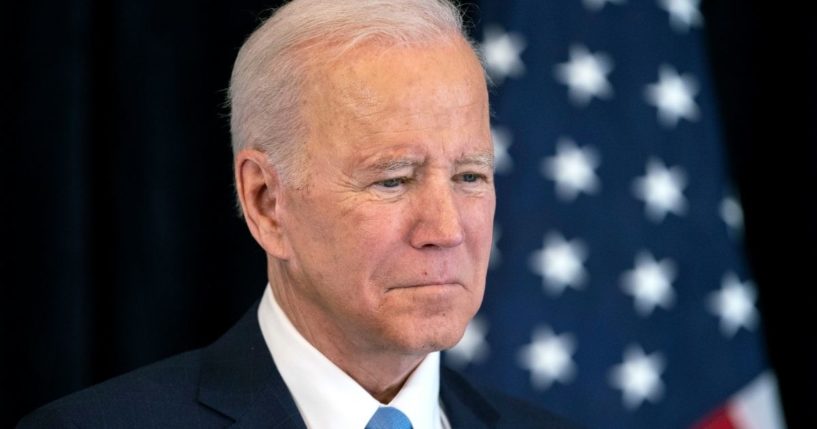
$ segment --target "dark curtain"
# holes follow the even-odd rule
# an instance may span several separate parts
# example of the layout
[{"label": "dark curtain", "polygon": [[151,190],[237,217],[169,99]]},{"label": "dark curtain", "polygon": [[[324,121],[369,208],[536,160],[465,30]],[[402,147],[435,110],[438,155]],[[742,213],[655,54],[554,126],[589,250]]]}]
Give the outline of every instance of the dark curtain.
[{"label": "dark curtain", "polygon": [[[255,0],[201,2],[35,0],[7,5],[1,17],[6,60],[2,68],[4,108],[0,164],[3,194],[0,207],[1,352],[0,357],[0,427],[11,427],[22,415],[55,398],[164,357],[209,343],[229,327],[261,293],[266,281],[264,256],[235,214],[228,122],[223,104],[232,62],[242,42],[274,3]],[[814,15],[768,2],[731,0],[703,3],[732,169],[745,209],[748,256],[758,284],[771,361],[780,378],[786,414],[791,427],[817,426],[817,337],[811,332],[817,321],[809,295],[817,280],[812,268],[817,260],[817,24]],[[478,7],[469,7],[470,18],[479,26]]]},{"label": "dark curtain", "polygon": [[232,62],[242,41],[258,23],[260,12],[271,5],[260,2],[132,1],[36,1],[16,3],[3,19],[12,30],[13,60],[5,62],[4,97],[11,114],[11,138],[4,138],[2,162],[3,185],[2,328],[0,427],[11,427],[20,416],[44,402],[150,362],[212,341],[232,324],[260,294],[266,282],[264,255],[235,214],[229,130],[223,105]]}]

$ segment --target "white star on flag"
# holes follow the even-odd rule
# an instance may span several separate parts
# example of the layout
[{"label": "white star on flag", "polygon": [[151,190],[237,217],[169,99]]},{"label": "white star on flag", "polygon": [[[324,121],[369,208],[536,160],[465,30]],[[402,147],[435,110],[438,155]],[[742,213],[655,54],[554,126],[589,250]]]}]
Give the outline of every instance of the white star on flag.
[{"label": "white star on flag", "polygon": [[554,157],[548,158],[541,163],[540,170],[542,174],[556,182],[557,195],[563,200],[570,201],[575,199],[580,192],[584,192],[588,194],[596,193],[600,186],[595,170],[599,164],[598,154],[590,147],[578,147],[575,142],[567,138],[561,138],[557,143],[556,149],[557,153]]},{"label": "white star on flag", "polygon": [[533,253],[530,259],[530,265],[533,272],[543,277],[542,282],[544,289],[554,295],[558,296],[568,287],[581,290],[587,277],[583,264],[587,252],[585,244],[577,239],[566,241],[562,235],[557,233],[549,233],[545,240],[543,248]]},{"label": "white star on flag", "polygon": [[501,228],[498,224],[494,224],[493,232],[493,236],[489,260],[489,268],[493,269],[497,267],[501,264],[502,258],[501,252],[498,247],[498,242],[501,238],[501,234],[502,232]]},{"label": "white star on flag", "polygon": [[703,17],[699,9],[700,0],[659,0],[659,5],[670,14],[670,24],[676,31],[683,32],[687,32],[692,27],[700,27],[703,21]]},{"label": "white star on flag", "polygon": [[573,45],[569,52],[570,60],[566,63],[558,64],[555,69],[556,80],[568,86],[570,99],[576,106],[586,106],[593,97],[607,99],[613,96],[613,90],[607,78],[613,67],[612,62],[606,54],[601,53],[591,54],[585,46],[579,45]]},{"label": "white star on flag", "polygon": [[532,342],[521,349],[518,355],[519,363],[521,367],[530,371],[531,384],[537,389],[544,390],[549,389],[555,380],[565,384],[569,383],[574,377],[577,370],[572,358],[576,348],[576,342],[572,334],[566,333],[556,336],[549,326],[535,328],[533,334]]},{"label": "white star on flag", "polygon": [[508,77],[518,77],[524,74],[525,70],[524,64],[521,60],[520,56],[526,45],[525,39],[520,35],[516,33],[507,33],[501,28],[497,26],[487,26],[484,31],[484,40],[480,47],[485,62],[485,66],[492,80],[497,84],[501,84]]},{"label": "white star on flag", "polygon": [[610,382],[613,387],[622,390],[624,406],[629,410],[637,409],[645,400],[656,403],[663,397],[664,386],[660,376],[665,367],[664,357],[657,352],[647,356],[639,345],[629,346],[625,352],[623,363],[614,367],[610,373]]},{"label": "white star on flag", "polygon": [[759,317],[755,305],[756,293],[751,282],[742,283],[734,273],[730,272],[724,276],[720,290],[712,293],[709,297],[707,303],[711,312],[720,318],[720,327],[724,336],[733,337],[741,327],[747,330],[754,330],[758,322]]},{"label": "white star on flag", "polygon": [[511,133],[507,128],[501,127],[492,127],[491,132],[494,150],[495,162],[494,168],[496,173],[502,174],[509,173],[513,167],[513,163],[508,151],[509,146],[512,144],[512,137]]},{"label": "white star on flag", "polygon": [[650,159],[647,164],[645,176],[635,179],[633,186],[634,195],[645,202],[645,208],[647,215],[652,221],[662,222],[668,213],[673,213],[679,216],[684,215],[687,209],[687,202],[682,192],[686,184],[686,175],[680,167],[667,168],[663,162],[657,159]]},{"label": "white star on flag", "polygon": [[473,362],[477,363],[485,360],[489,353],[489,346],[485,339],[488,328],[487,322],[482,318],[478,316],[470,321],[462,338],[454,347],[445,352],[447,364],[458,368],[462,368]]},{"label": "white star on flag", "polygon": [[583,3],[586,9],[595,12],[601,10],[607,3],[614,4],[621,4],[625,3],[625,0],[583,0]]},{"label": "white star on flag", "polygon": [[637,255],[634,269],[625,273],[622,279],[622,289],[635,298],[635,307],[639,315],[646,317],[650,315],[658,305],[667,310],[673,305],[675,298],[675,293],[672,287],[672,282],[676,275],[675,263],[669,259],[665,259],[659,262],[649,252],[643,251]]},{"label": "white star on flag", "polygon": [[663,64],[659,69],[659,79],[657,83],[648,85],[645,92],[646,100],[657,108],[660,122],[667,127],[675,127],[680,119],[685,119],[689,121],[697,121],[700,112],[694,98],[698,91],[697,81],[690,75],[679,75],[673,67]]},{"label": "white star on flag", "polygon": [[741,205],[735,197],[731,196],[726,196],[721,202],[719,210],[721,218],[728,227],[732,233],[740,233],[743,228],[743,211]]}]

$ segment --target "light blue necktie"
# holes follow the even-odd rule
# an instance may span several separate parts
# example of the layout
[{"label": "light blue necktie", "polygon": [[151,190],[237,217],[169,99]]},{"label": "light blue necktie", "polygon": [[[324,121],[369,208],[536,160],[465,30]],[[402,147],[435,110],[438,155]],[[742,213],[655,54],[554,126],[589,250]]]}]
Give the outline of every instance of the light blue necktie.
[{"label": "light blue necktie", "polygon": [[410,421],[406,415],[396,408],[390,407],[380,407],[366,425],[365,429],[413,429]]}]

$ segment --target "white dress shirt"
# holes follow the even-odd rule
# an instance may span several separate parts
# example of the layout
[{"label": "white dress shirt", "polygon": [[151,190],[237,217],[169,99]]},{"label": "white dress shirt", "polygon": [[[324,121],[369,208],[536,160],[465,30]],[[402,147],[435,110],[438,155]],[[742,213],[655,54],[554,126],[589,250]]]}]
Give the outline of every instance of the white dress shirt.
[{"label": "white dress shirt", "polygon": [[[383,405],[354,380],[309,343],[296,329],[275,300],[271,288],[268,284],[258,309],[259,325],[274,362],[289,390],[308,429],[363,429],[377,409]],[[429,354],[413,372],[389,405],[402,411],[410,420],[414,429],[451,429],[439,403],[439,351]]]}]

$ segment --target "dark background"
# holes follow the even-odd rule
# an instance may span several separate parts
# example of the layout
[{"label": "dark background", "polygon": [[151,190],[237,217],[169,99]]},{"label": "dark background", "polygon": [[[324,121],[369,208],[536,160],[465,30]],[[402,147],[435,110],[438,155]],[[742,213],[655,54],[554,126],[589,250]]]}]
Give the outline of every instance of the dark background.
[{"label": "dark background", "polygon": [[[232,324],[261,293],[266,282],[264,256],[234,213],[228,122],[223,104],[231,67],[239,46],[274,2],[255,0],[197,2],[34,0],[6,5],[0,17],[4,45],[2,75],[3,110],[0,150],[0,286],[0,339],[0,427],[11,427],[24,414],[50,400],[153,361],[212,341]],[[733,175],[744,207],[749,262],[758,285],[770,359],[779,377],[787,420],[792,428],[817,427],[817,306],[809,296],[817,283],[814,272],[817,255],[817,17],[793,6],[763,1],[704,1],[705,25]],[[479,32],[476,1],[468,9]]]}]

